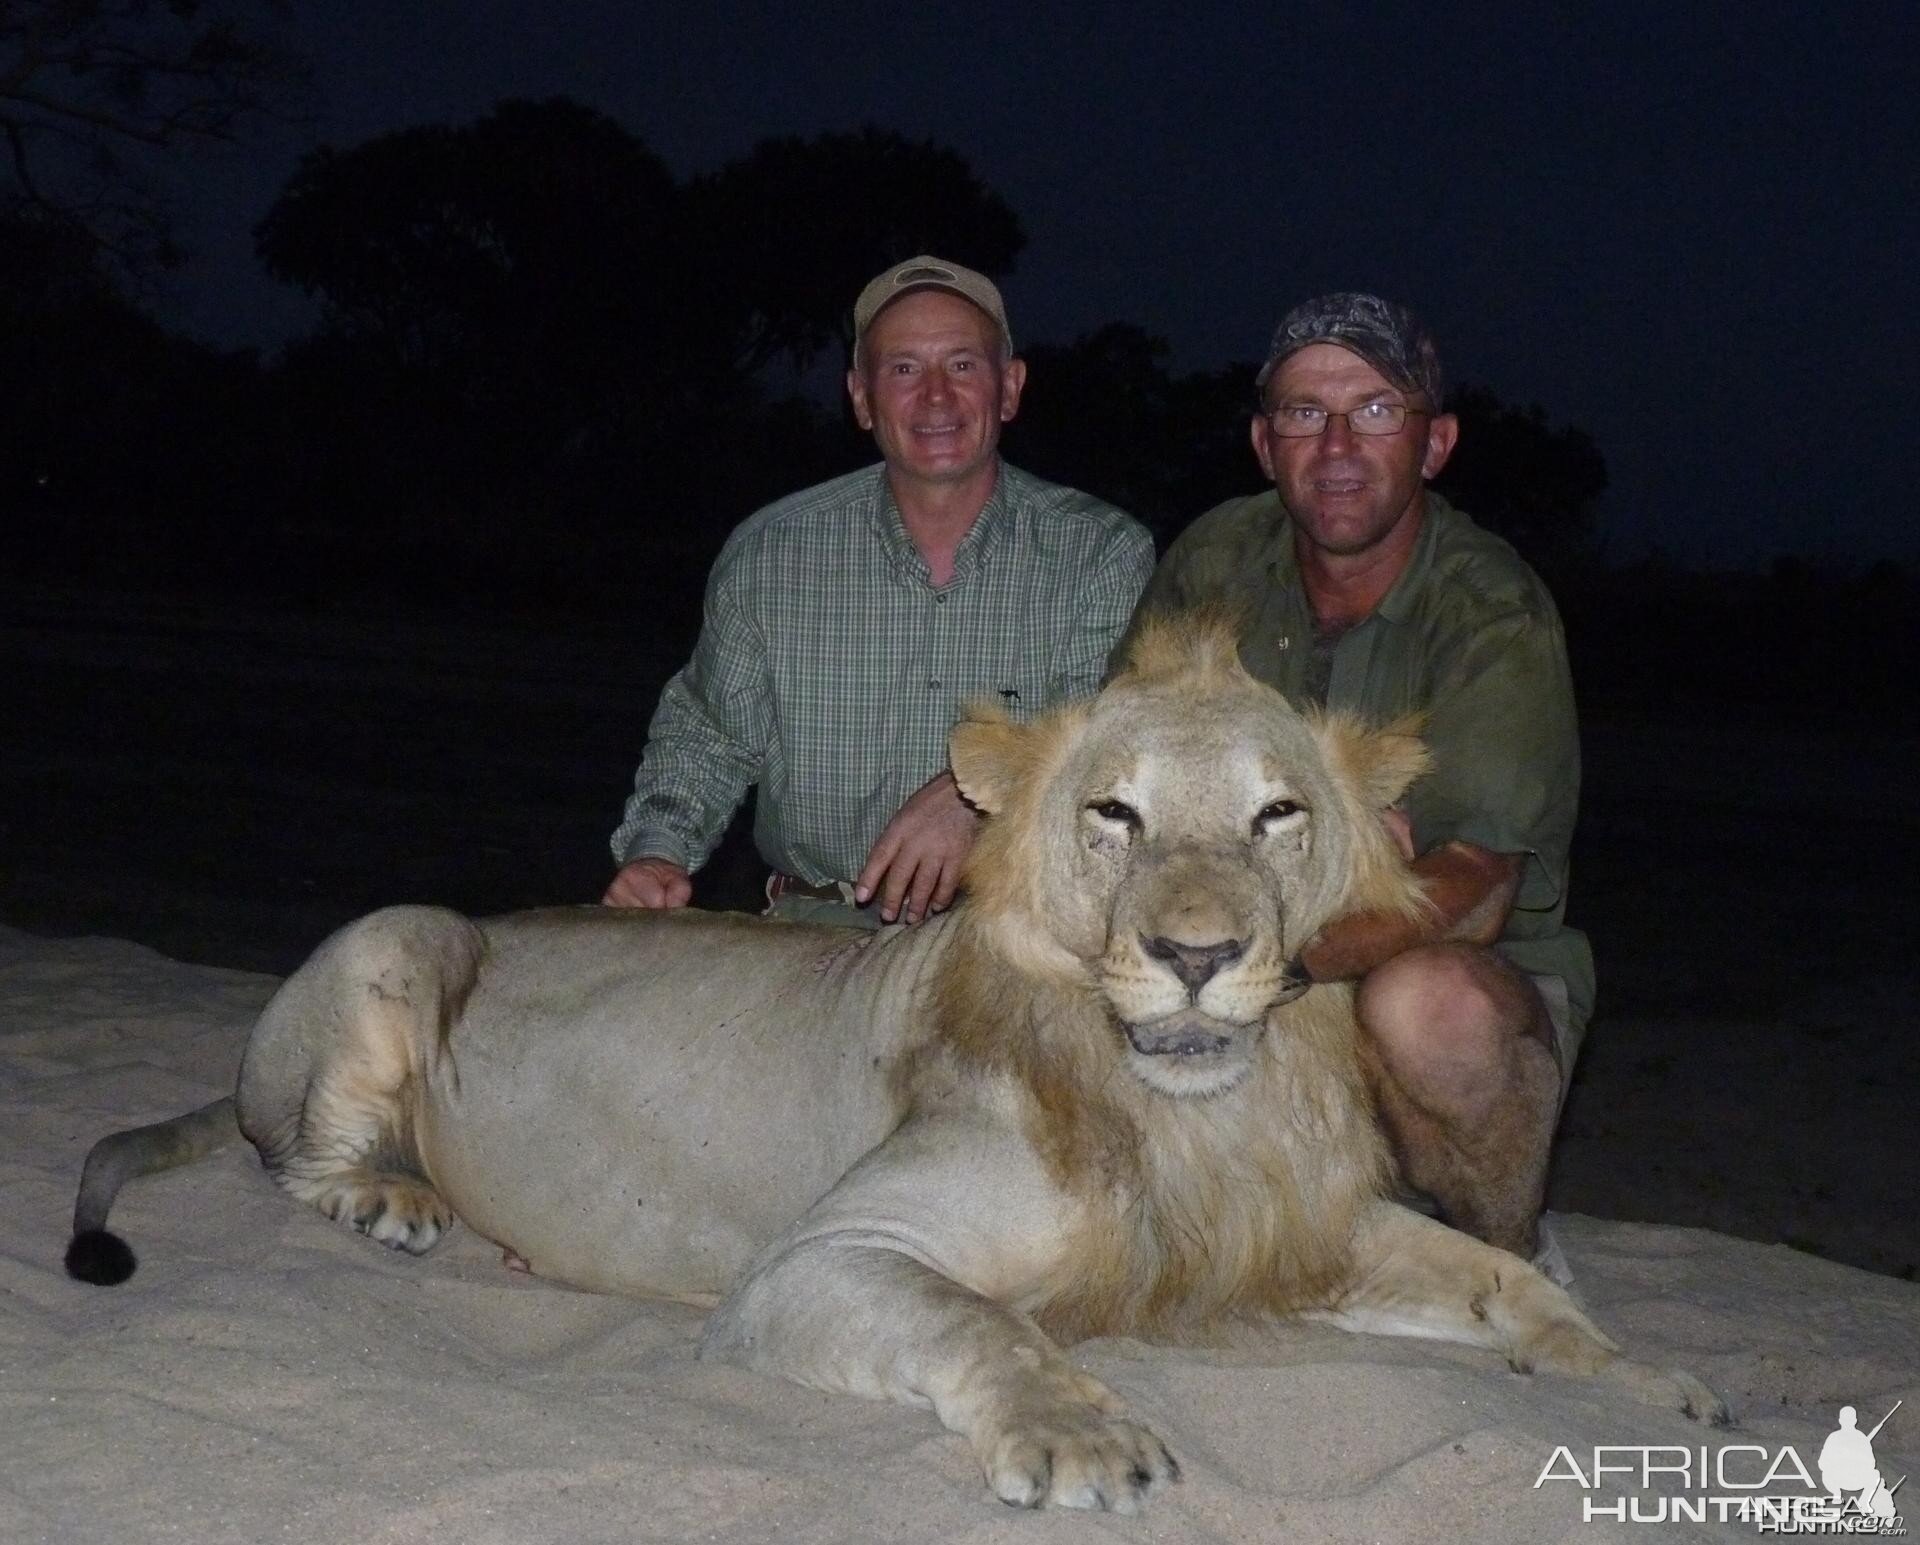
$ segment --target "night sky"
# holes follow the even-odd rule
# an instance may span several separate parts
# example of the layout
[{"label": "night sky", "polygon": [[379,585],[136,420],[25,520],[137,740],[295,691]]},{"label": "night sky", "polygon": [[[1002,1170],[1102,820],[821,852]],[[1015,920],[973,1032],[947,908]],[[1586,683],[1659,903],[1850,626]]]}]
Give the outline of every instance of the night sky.
[{"label": "night sky", "polygon": [[1422,5],[1406,3],[1075,5],[977,0],[962,6],[635,5],[629,0],[432,0],[402,5],[301,0],[299,41],[317,63],[317,128],[205,162],[185,232],[201,254],[178,281],[166,317],[215,342],[272,345],[311,320],[300,299],[257,274],[248,234],[308,144],[348,145],[415,122],[470,122],[503,97],[569,95],[612,115],[686,176],[719,166],[764,137],[879,125],[952,146],[1020,215],[1029,243],[1006,287],[1017,338],[1061,341],[1109,320],[1133,321],[1167,338],[1182,369],[1257,357],[1280,311],[1325,288],[1369,288],[1412,303],[1434,324],[1449,371],[1589,430],[1613,476],[1602,523],[1616,557],[1659,544],[1684,561],[1746,566],[1786,551],[1844,561],[1920,555],[1911,486],[1920,438],[1912,381],[1920,353],[1914,262],[1920,247],[1920,3]]}]

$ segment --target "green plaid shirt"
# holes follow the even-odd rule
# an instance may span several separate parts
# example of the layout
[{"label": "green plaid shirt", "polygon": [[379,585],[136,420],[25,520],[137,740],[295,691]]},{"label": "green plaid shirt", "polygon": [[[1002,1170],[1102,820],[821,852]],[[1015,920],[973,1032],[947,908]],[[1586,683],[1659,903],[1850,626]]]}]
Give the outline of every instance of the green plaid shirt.
[{"label": "green plaid shirt", "polygon": [[785,498],[750,517],[730,536],[709,577],[702,630],[691,661],[663,688],[622,823],[610,840],[616,863],[656,855],[695,869],[706,860],[750,784],[759,784],[754,840],[769,865],[818,885],[856,876],[880,832],[909,796],[947,765],[947,735],[965,703],[986,698],[1021,716],[1098,689],[1106,661],[1154,565],[1152,538],[1134,519],[1088,495],[1042,481],[1002,462],[993,494],[958,548],[952,581],[936,589],[898,514],[882,466],[871,467]]}]

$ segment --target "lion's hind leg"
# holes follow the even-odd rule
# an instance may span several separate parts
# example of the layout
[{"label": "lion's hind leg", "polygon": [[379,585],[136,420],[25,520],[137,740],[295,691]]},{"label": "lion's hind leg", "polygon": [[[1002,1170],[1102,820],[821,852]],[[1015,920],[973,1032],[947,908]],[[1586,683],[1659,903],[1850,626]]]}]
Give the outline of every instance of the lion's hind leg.
[{"label": "lion's hind leg", "polygon": [[1522,1259],[1397,1205],[1379,1201],[1357,1226],[1353,1277],[1331,1305],[1308,1316],[1355,1331],[1436,1339],[1483,1347],[1501,1353],[1517,1373],[1546,1372],[1599,1377],[1622,1386],[1638,1400],[1720,1426],[1730,1420],[1726,1404],[1701,1381],[1683,1370],[1661,1368],[1631,1360],[1586,1317],[1567,1293]]},{"label": "lion's hind leg", "polygon": [[392,1170],[356,1166],[310,1181],[297,1180],[283,1171],[277,1178],[289,1193],[315,1206],[323,1214],[388,1247],[419,1255],[430,1249],[453,1224],[455,1215],[442,1197],[425,1179]]},{"label": "lion's hind leg", "polygon": [[413,1135],[422,1086],[441,1050],[446,1031],[472,987],[482,945],[471,924],[451,913],[409,908],[375,914],[339,934],[289,982],[261,1018],[241,1073],[241,1122],[275,1181],[291,1195],[387,1247],[420,1254],[432,1247],[454,1222],[453,1210],[428,1179]]},{"label": "lion's hind leg", "polygon": [[390,1053],[394,1026],[355,1026],[362,1040],[341,1049],[348,1054],[314,1080],[289,1139],[277,1153],[262,1152],[270,1173],[285,1192],[385,1246],[417,1254],[427,1251],[453,1225],[453,1211],[418,1170],[409,1155],[408,1074],[394,1065],[398,1058],[377,1055],[384,1044]]}]

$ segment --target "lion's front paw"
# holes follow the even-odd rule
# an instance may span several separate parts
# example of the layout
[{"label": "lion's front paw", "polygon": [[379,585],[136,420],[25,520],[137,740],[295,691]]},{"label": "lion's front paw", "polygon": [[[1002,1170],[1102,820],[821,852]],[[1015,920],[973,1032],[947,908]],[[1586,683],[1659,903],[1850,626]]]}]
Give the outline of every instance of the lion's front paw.
[{"label": "lion's front paw", "polygon": [[1563,1316],[1534,1326],[1509,1352],[1509,1363],[1519,1372],[1541,1371],[1600,1377],[1621,1386],[1642,1403],[1678,1411],[1691,1418],[1716,1426],[1728,1425],[1731,1419],[1725,1402],[1698,1378],[1682,1370],[1658,1367],[1622,1355],[1612,1341],[1600,1335],[1583,1317]]},{"label": "lion's front paw", "polygon": [[1036,1508],[1048,1505],[1136,1513],[1155,1492],[1180,1479],[1180,1465],[1148,1427],[1121,1414],[1118,1399],[1095,1380],[1082,1376],[1093,1398],[1053,1396],[1025,1402],[978,1445],[989,1486],[1008,1505]]},{"label": "lion's front paw", "polygon": [[1604,1371],[1607,1377],[1623,1385],[1638,1399],[1645,1403],[1678,1411],[1690,1418],[1714,1426],[1728,1426],[1733,1421],[1726,1402],[1701,1380],[1683,1370],[1659,1367],[1621,1357],[1613,1360]]}]

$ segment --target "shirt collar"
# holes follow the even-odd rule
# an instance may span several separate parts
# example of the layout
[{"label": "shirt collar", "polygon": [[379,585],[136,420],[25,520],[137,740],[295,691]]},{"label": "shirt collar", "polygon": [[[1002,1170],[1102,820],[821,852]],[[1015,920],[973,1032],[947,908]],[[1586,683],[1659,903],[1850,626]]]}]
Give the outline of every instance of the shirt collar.
[{"label": "shirt collar", "polygon": [[[1455,517],[1451,505],[1429,486],[1425,492],[1425,505],[1420,532],[1405,568],[1371,614],[1394,624],[1406,619],[1433,568],[1442,526]],[[1268,570],[1279,585],[1299,592],[1304,602],[1304,589],[1299,582],[1298,559],[1292,535],[1291,521],[1274,490],[1259,496],[1272,500],[1276,517],[1271,528]]]},{"label": "shirt collar", "polygon": [[988,499],[961,542],[956,553],[955,580],[960,579],[987,560],[1011,522],[1014,499],[1012,468],[1001,458],[996,463],[995,483]]},{"label": "shirt collar", "polygon": [[[932,583],[928,568],[905,528],[886,473],[884,462],[874,468],[874,494],[868,522],[888,559],[896,568],[923,584]],[[958,582],[989,556],[1011,518],[1012,495],[1010,469],[1004,459],[997,461],[995,482],[988,499],[956,549],[954,581]]]}]

